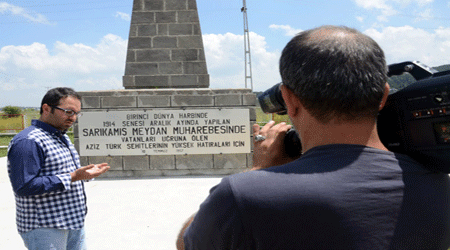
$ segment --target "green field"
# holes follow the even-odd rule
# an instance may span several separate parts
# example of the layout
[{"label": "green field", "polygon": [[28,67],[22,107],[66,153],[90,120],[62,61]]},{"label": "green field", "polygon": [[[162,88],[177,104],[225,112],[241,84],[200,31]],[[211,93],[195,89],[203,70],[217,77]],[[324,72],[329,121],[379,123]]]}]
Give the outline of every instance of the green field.
[{"label": "green field", "polygon": [[25,124],[22,124],[23,119],[22,116],[19,116],[9,117],[5,115],[1,115],[0,118],[0,131],[17,131],[22,129],[24,125]]},{"label": "green field", "polygon": [[[12,138],[12,135],[1,135],[7,133],[16,133],[21,131],[22,123],[22,117],[15,117],[9,118],[1,115],[0,120],[0,146],[7,146]],[[40,115],[39,110],[31,109],[22,109],[22,113],[24,116],[24,126],[25,128],[31,125],[31,119],[38,119]],[[6,148],[0,148],[0,157],[6,156],[7,150]]]},{"label": "green field", "polygon": [[291,124],[288,116],[286,115],[268,114],[264,113],[261,109],[262,108],[258,108],[256,109],[257,123],[261,125],[262,125],[270,121],[271,120],[273,120],[278,123],[281,122],[285,122],[289,124]]}]

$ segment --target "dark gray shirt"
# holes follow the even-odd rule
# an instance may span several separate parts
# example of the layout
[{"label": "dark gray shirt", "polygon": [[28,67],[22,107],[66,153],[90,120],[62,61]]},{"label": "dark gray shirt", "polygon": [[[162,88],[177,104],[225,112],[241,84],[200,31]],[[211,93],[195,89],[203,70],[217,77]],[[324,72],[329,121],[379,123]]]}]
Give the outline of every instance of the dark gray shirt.
[{"label": "dark gray shirt", "polygon": [[184,235],[186,249],[363,249],[447,249],[450,245],[450,182],[447,174],[430,172],[407,156],[358,145],[327,145],[314,148],[306,152],[300,159],[285,165],[230,176],[223,179],[220,184],[211,189],[209,196],[201,206],[194,220]]}]

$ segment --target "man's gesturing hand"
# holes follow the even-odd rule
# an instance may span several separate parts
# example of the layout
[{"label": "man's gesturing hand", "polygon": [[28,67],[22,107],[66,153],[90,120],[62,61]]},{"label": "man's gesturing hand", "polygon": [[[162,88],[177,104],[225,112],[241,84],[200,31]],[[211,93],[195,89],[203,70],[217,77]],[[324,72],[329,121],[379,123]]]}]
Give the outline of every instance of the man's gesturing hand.
[{"label": "man's gesturing hand", "polygon": [[76,170],[75,172],[71,173],[72,181],[72,182],[82,180],[87,180],[95,178],[99,176],[109,170],[110,166],[106,163],[103,163],[99,164],[91,164],[87,166],[82,167]]}]

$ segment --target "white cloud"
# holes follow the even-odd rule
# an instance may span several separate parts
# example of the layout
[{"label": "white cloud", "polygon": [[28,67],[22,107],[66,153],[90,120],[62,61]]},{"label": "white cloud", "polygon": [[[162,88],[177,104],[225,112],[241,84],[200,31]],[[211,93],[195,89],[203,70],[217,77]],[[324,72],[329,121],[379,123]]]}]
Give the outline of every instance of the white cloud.
[{"label": "white cloud", "polygon": [[364,32],[378,42],[385,52],[388,63],[396,63],[404,61],[411,61],[415,60],[420,61],[430,66],[439,66],[445,64],[449,64],[450,52],[450,28],[441,27],[431,32],[421,29],[408,26],[401,27],[387,27],[380,30],[373,29],[369,29]]},{"label": "white cloud", "polygon": [[360,16],[357,16],[356,19],[360,22],[362,23],[364,21],[364,17]]},{"label": "white cloud", "polygon": [[48,20],[44,15],[27,10],[21,7],[10,4],[6,2],[0,2],[0,13],[3,14],[9,14],[11,15],[20,16],[34,23],[51,24]]},{"label": "white cloud", "polygon": [[426,9],[424,10],[419,13],[418,12],[418,16],[415,20],[416,22],[424,20],[429,20],[433,18],[434,17],[432,11],[432,9]]},{"label": "white cloud", "polygon": [[[68,44],[58,41],[51,49],[40,43],[35,43],[25,46],[6,46],[0,49],[0,96],[0,105],[37,106],[48,87],[67,86],[80,91],[123,89],[121,79],[124,73],[127,41],[115,35],[109,34],[101,39],[97,45],[91,46],[82,43]],[[409,26],[398,27],[374,28],[368,29],[364,33],[375,39],[385,51],[388,63],[396,63],[409,60],[418,60],[430,66],[437,66],[449,63],[450,53],[450,28],[441,27],[432,31],[417,28]],[[243,35],[227,33],[225,34],[204,34],[203,39],[211,88],[245,88],[244,39]],[[250,31],[253,85],[255,91],[263,91],[280,81],[278,66],[280,51],[268,48],[265,37]],[[272,29],[279,29],[293,35],[300,31],[289,26],[273,25]]]},{"label": "white cloud", "polygon": [[131,21],[131,16],[129,14],[117,11],[115,17],[118,17],[122,19],[123,20],[127,21]]},{"label": "white cloud", "polygon": [[284,30],[285,32],[285,36],[293,37],[294,36],[299,33],[303,31],[304,30],[292,28],[291,26],[287,25],[277,25],[273,24],[269,26],[270,29],[277,30]]},{"label": "white cloud", "polygon": [[[203,39],[205,50],[208,72],[210,75],[210,88],[245,88],[245,64],[244,39],[243,35],[238,35],[230,33],[224,34],[207,34],[203,35]],[[278,51],[272,52],[267,49],[267,44],[264,37],[250,31],[250,42],[253,86],[254,90],[261,91],[266,89],[279,81],[278,65],[279,55]],[[249,84],[247,87],[250,88]]]},{"label": "white cloud", "polygon": [[433,2],[435,1],[433,0],[416,0],[417,3],[421,6],[427,5],[432,3]]},{"label": "white cloud", "polygon": [[406,6],[412,3],[415,3],[419,5],[420,6],[424,6],[429,4],[433,2],[435,0],[394,0],[394,2],[396,2],[404,6]]},{"label": "white cloud", "polygon": [[[0,49],[0,91],[0,107],[6,105],[29,106],[38,106],[42,97],[48,88],[63,86],[71,87],[78,91],[123,89],[122,78],[124,71],[127,46],[127,41],[115,35],[110,34],[103,37],[96,46],[89,46],[81,43],[73,44],[66,44],[58,40],[51,49],[40,43],[35,43],[25,46],[6,46]],[[203,39],[211,88],[245,88],[244,41],[243,36],[230,33],[224,34],[204,34]],[[278,70],[279,51],[270,51],[264,37],[250,31],[253,86],[255,91],[263,91],[280,81]]]},{"label": "white cloud", "polygon": [[124,73],[125,61],[127,46],[127,41],[115,35],[110,34],[103,37],[97,46],[93,47],[82,44],[67,44],[57,41],[52,49],[48,49],[44,44],[36,43],[26,46],[6,46],[0,49],[0,89],[3,91],[0,106],[7,105],[2,101],[18,102],[31,102],[27,99],[19,100],[11,98],[18,92],[22,92],[29,95],[38,93],[42,95],[32,98],[34,103],[29,105],[38,105],[36,98],[40,100],[48,87],[66,86],[71,87],[79,91],[89,90],[118,89],[122,88],[122,77]]},{"label": "white cloud", "polygon": [[[361,7],[367,10],[376,10],[380,12],[380,15],[377,16],[377,20],[380,22],[388,22],[388,19],[392,16],[400,14],[400,13],[396,8],[400,7],[404,9],[409,6],[414,5],[418,6],[419,8],[423,8],[431,3],[435,0],[353,0],[357,6]],[[428,20],[433,17],[432,14],[432,10],[429,8],[419,13],[419,17],[416,21],[424,20]],[[408,13],[409,15],[408,10],[404,10]]]},{"label": "white cloud", "polygon": [[381,11],[381,15],[377,16],[377,20],[381,22],[386,22],[388,21],[388,17],[392,16],[398,13],[392,6],[386,3],[387,2],[389,1],[385,0],[354,0],[356,4],[360,7],[365,8],[363,9],[373,10],[373,9]]}]

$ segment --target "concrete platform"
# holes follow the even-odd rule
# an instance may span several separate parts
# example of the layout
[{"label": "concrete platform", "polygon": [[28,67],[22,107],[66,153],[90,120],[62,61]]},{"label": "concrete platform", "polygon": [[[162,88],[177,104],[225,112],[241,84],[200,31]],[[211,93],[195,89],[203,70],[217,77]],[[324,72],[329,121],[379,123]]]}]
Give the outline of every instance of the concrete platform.
[{"label": "concrete platform", "polygon": [[[200,204],[207,196],[210,188],[220,182],[221,176],[207,177],[184,177],[132,179],[123,180],[115,179],[103,179],[85,183],[89,210],[86,220],[86,229],[88,249],[99,250],[129,249],[134,250],[146,249],[171,250],[175,249],[176,237],[182,224],[192,213],[196,212]],[[20,250],[25,248],[16,228],[15,221],[15,206],[14,197],[7,173],[5,156],[0,161],[0,249],[11,250]]]}]

